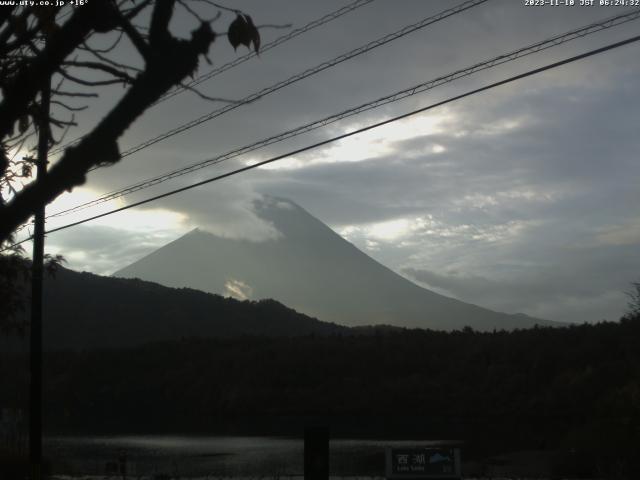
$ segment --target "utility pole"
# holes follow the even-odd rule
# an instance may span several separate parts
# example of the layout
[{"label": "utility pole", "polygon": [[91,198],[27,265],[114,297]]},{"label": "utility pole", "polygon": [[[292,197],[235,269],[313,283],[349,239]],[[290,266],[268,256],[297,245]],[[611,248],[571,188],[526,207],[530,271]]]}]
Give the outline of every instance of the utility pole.
[{"label": "utility pole", "polygon": [[[42,317],[43,277],[45,210],[45,205],[41,205],[34,214],[34,225],[32,265],[31,315],[30,324],[30,385],[29,408],[29,454],[30,480],[42,480],[42,427],[43,405],[42,397],[43,383],[43,352]],[[46,175],[50,135],[49,126],[49,119],[51,88],[50,83],[51,79],[47,78],[41,91],[40,110],[38,125],[38,137],[36,182],[42,181]]]}]

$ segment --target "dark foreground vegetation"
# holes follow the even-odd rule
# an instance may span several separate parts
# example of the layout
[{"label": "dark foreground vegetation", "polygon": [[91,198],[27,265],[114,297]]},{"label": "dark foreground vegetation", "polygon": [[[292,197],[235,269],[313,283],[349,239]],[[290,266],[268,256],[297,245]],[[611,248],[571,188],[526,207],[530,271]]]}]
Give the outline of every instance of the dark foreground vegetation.
[{"label": "dark foreground vegetation", "polygon": [[[210,340],[196,339],[150,344],[142,347],[83,351],[56,351],[45,356],[45,419],[48,432],[65,433],[240,433],[299,434],[305,423],[328,423],[334,436],[390,436],[464,440],[467,458],[517,450],[563,450],[586,475],[611,464],[640,479],[640,316],[636,315],[615,323],[488,333],[479,333],[468,329],[451,333],[373,329],[355,334],[286,338],[246,337]],[[0,363],[0,405],[26,405],[26,360],[17,354],[4,354]]]}]

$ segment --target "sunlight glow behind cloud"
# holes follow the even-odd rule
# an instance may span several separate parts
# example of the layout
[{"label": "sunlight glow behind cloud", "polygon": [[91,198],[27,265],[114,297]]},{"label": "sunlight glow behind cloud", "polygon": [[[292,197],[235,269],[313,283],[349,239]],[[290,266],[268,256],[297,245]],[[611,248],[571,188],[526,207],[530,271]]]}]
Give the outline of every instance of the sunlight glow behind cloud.
[{"label": "sunlight glow behind cloud", "polygon": [[[112,227],[118,229],[133,231],[148,231],[185,228],[188,219],[187,215],[159,208],[145,210],[139,209],[131,209],[120,212],[91,221],[91,225]],[[57,217],[53,217],[47,221],[47,228],[54,228],[127,205],[123,199],[116,199],[85,210],[82,210]],[[65,192],[48,206],[48,212],[55,213],[94,199],[101,194],[89,188],[79,188],[69,192]]]},{"label": "sunlight glow behind cloud", "polygon": [[[360,162],[389,156],[396,153],[397,143],[417,137],[425,137],[443,132],[443,124],[453,122],[453,116],[445,110],[438,113],[427,113],[397,121],[331,144],[319,150],[284,159],[274,163],[260,167],[268,170],[286,170],[302,168],[322,164],[328,164],[342,162]],[[445,147],[425,140],[423,152],[437,154],[446,151]],[[334,135],[352,132],[366,126],[366,124],[354,123],[346,128],[332,131]]]}]

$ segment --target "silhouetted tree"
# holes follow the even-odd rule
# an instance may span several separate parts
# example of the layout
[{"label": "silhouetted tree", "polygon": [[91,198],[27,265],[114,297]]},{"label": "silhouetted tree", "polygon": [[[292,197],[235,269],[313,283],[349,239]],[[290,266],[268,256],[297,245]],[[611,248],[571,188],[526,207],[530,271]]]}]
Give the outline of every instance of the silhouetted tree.
[{"label": "silhouetted tree", "polygon": [[[53,7],[3,6],[0,10],[0,87],[2,94],[0,106],[0,184],[9,200],[0,204],[0,243],[5,242],[17,227],[28,220],[36,208],[50,202],[62,193],[84,183],[87,172],[94,167],[114,164],[120,160],[118,139],[143,113],[171,88],[181,85],[184,79],[196,71],[200,57],[205,57],[216,35],[210,24],[220,16],[205,21],[201,6],[221,8],[236,15],[229,27],[228,38],[234,47],[242,44],[259,49],[260,36],[249,16],[239,11],[220,6],[210,1],[180,0],[102,0],[88,2],[78,7],[67,6],[63,9]],[[66,130],[75,125],[73,112],[86,107],[69,104],[70,100],[86,99],[97,96],[102,86],[119,84],[125,88],[125,93],[102,119],[78,142],[67,148],[50,170],[45,180],[31,183],[21,189],[13,188],[12,181],[30,178],[32,162],[29,158],[16,159],[9,156],[26,147],[39,122],[38,94],[53,77],[52,103],[56,108],[48,119],[49,131],[39,133],[47,135],[50,146],[58,143]],[[187,39],[179,38],[172,33],[169,27],[177,7],[181,8],[198,23]],[[128,42],[137,52],[141,60],[137,65],[124,64],[116,54],[124,42]],[[114,43],[106,47],[98,47],[94,41],[101,38],[111,39]]]},{"label": "silhouetted tree", "polygon": [[626,315],[629,318],[640,317],[640,281],[636,282],[632,282],[632,288],[627,294],[629,298],[628,307],[629,309]]},{"label": "silhouetted tree", "polygon": [[[209,100],[215,100],[184,84],[183,80],[196,71],[200,57],[204,57],[217,36],[210,25],[221,16],[221,11],[212,19],[205,19],[204,14],[216,8],[236,15],[227,32],[228,39],[234,48],[241,44],[259,49],[260,36],[250,17],[242,12],[209,1],[183,0],[93,0],[76,7],[4,5],[0,12],[0,248],[13,243],[15,229],[29,220],[35,210],[50,202],[62,193],[84,183],[88,171],[98,166],[112,165],[120,160],[118,139],[145,111],[173,87],[184,87]],[[50,148],[61,143],[69,130],[76,125],[75,112],[89,108],[77,102],[88,102],[108,85],[121,85],[125,91],[104,117],[76,142],[66,148],[45,177],[37,182],[32,181],[33,157],[26,153],[34,149],[35,135],[45,135]],[[21,249],[15,248],[0,253],[0,330],[19,327],[8,319],[24,308],[25,298],[20,284],[28,278],[29,270]],[[195,21],[195,27],[188,38],[178,38],[169,27],[178,7]],[[138,64],[123,63],[119,55],[128,43],[139,54]],[[45,114],[39,106],[41,93],[51,81],[51,113]],[[50,258],[49,267],[54,268],[57,258]]]}]

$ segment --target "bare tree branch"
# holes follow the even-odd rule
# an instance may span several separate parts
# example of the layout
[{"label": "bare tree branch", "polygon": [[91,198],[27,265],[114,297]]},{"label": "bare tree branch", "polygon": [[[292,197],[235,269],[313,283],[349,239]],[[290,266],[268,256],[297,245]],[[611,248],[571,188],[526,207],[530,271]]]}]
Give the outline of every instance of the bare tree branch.
[{"label": "bare tree branch", "polygon": [[114,42],[109,46],[102,49],[97,48],[89,46],[87,42],[83,42],[82,46],[79,47],[80,50],[85,48],[94,52],[106,54],[111,52],[117,47],[121,40],[124,35],[124,31],[119,31],[118,36]]},{"label": "bare tree branch", "polygon": [[[3,31],[0,34],[0,55],[3,55],[12,50],[15,49],[24,44],[24,42],[35,35],[34,29],[29,30],[27,27],[27,20],[30,13],[28,9],[24,9],[20,14],[16,16],[8,15],[2,22],[7,24]],[[12,36],[16,37],[13,42],[8,42]],[[25,31],[20,32],[21,28]]]},{"label": "bare tree branch", "polygon": [[52,93],[58,96],[77,97],[92,98],[96,98],[100,96],[96,93],[92,92],[93,93],[83,92],[72,92],[57,90],[52,90]]},{"label": "bare tree branch", "polygon": [[113,66],[98,62],[84,61],[66,61],[62,64],[66,66],[71,66],[81,68],[86,68],[94,70],[99,70],[107,73],[122,80],[126,83],[132,83],[134,79],[129,75],[125,72],[114,67]]},{"label": "bare tree branch", "polygon": [[103,86],[126,83],[132,83],[125,79],[115,79],[103,80],[91,81],[82,79],[70,74],[62,69],[57,70],[57,74],[58,73],[67,79],[75,83],[86,86],[93,86],[91,87],[99,86]]},{"label": "bare tree branch", "polygon": [[220,102],[224,103],[235,104],[239,103],[241,101],[228,99],[217,97],[208,96],[197,89],[183,82],[180,82],[180,87],[184,89],[194,93],[199,97],[205,100],[215,102]]},{"label": "bare tree branch", "polygon": [[[49,203],[62,193],[84,183],[88,172],[94,168],[120,161],[118,141],[130,126],[152,105],[173,87],[179,85],[206,100],[233,103],[237,101],[207,95],[184,83],[186,77],[194,74],[201,56],[205,59],[210,45],[217,38],[210,25],[221,15],[219,10],[214,20],[206,20],[193,5],[183,0],[93,0],[82,8],[68,10],[71,16],[62,24],[55,8],[42,13],[27,14],[22,10],[4,9],[0,11],[0,38],[6,38],[8,43],[0,44],[0,148],[0,189],[13,189],[14,193],[7,202],[0,196],[0,242],[6,241],[20,224],[24,224],[39,206]],[[127,86],[123,95],[108,113],[80,139],[57,149],[62,153],[43,180],[18,187],[19,178],[30,179],[31,160],[15,161],[16,152],[32,148],[36,128],[42,123],[48,129],[44,133],[50,145],[59,144],[76,122],[74,112],[87,109],[86,105],[77,106],[61,98],[97,98],[100,86],[122,84]],[[169,29],[177,1],[199,24],[188,39],[175,38]],[[54,76],[53,103],[57,109],[41,123],[35,108],[42,81]],[[125,36],[142,58],[141,66],[129,65],[117,59],[118,47]],[[111,33],[104,47],[93,40],[95,33]],[[238,10],[223,7],[211,1],[201,0],[202,4],[239,14]],[[10,161],[7,157],[8,147],[13,148],[14,158]],[[72,82],[83,87],[66,86],[64,82]],[[62,135],[58,141],[53,136],[53,132]],[[95,75],[85,75],[88,70],[95,71]],[[148,7],[147,15],[138,15]]]},{"label": "bare tree branch", "polygon": [[166,45],[172,38],[169,29],[169,23],[172,17],[175,1],[176,0],[167,0],[155,3],[151,19],[149,34],[149,43],[155,47],[161,47]]},{"label": "bare tree branch", "polygon": [[123,15],[129,20],[135,17],[142,11],[150,5],[152,4],[152,0],[146,0],[132,8],[127,10],[122,10]]},{"label": "bare tree branch", "polygon": [[60,29],[50,35],[47,45],[40,55],[34,58],[27,67],[19,70],[17,75],[9,83],[4,85],[2,102],[0,104],[0,140],[12,131],[14,121],[35,97],[41,86],[42,79],[50,77],[52,73],[58,69],[60,64],[84,39],[92,29],[93,16],[99,13],[98,9],[92,5],[100,5],[100,2],[92,2],[85,7],[75,10],[70,20]]},{"label": "bare tree branch", "polygon": [[71,120],[70,121],[60,120],[57,119],[52,116],[49,117],[49,122],[59,128],[64,128],[68,126],[77,126],[77,124],[75,121]]},{"label": "bare tree branch", "polygon": [[[62,134],[59,139],[51,138],[52,144],[53,145],[57,145],[61,143],[65,138],[69,131],[71,127],[71,123],[63,130]],[[73,113],[71,117],[71,122],[75,122],[75,116]]]},{"label": "bare tree branch", "polygon": [[90,54],[95,57],[99,60],[116,68],[124,70],[128,70],[139,73],[142,69],[132,66],[117,62],[104,55],[100,52],[96,51],[89,47],[85,43],[82,48]]},{"label": "bare tree branch", "polygon": [[128,18],[120,14],[118,20],[119,25],[143,58],[148,62],[151,56],[151,50],[148,44],[137,30],[133,26]]},{"label": "bare tree branch", "polygon": [[56,100],[51,100],[51,104],[57,105],[69,111],[74,111],[72,112],[87,110],[88,106],[75,107],[68,105],[63,102]]},{"label": "bare tree branch", "polygon": [[190,40],[171,39],[172,47],[162,56],[153,57],[144,72],[138,75],[129,89],[112,110],[101,120],[97,126],[76,145],[66,149],[61,159],[51,168],[43,182],[35,182],[28,185],[6,205],[0,205],[0,239],[6,239],[14,229],[27,220],[32,213],[35,206],[49,203],[63,192],[84,183],[86,174],[91,167],[118,162],[120,158],[117,141],[136,119],[151,105],[172,87],[194,72],[197,66],[199,56],[205,54],[216,36],[206,22],[194,31]]}]

